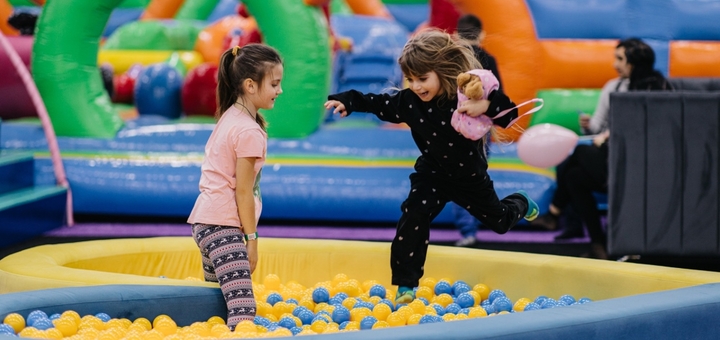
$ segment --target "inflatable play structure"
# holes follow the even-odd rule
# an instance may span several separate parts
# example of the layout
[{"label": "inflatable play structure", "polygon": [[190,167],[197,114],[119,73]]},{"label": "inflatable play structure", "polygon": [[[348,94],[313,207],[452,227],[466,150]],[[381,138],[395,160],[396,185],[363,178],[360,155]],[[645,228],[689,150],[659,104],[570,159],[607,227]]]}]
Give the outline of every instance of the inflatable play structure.
[{"label": "inflatable play structure", "polygon": [[[400,215],[399,206],[409,190],[408,176],[418,152],[406,128],[381,123],[371,115],[355,114],[343,121],[326,115],[321,106],[329,92],[351,89],[380,92],[403,83],[395,61],[409,34],[431,23],[450,23],[452,17],[464,12],[480,15],[488,32],[486,48],[498,58],[506,92],[517,102],[536,97],[543,98],[546,106],[520,125],[526,127],[550,122],[577,131],[577,111],[593,112],[599,89],[612,76],[612,52],[618,37],[638,36],[651,42],[658,55],[657,67],[671,77],[720,75],[720,69],[715,61],[720,54],[717,1],[616,1],[607,6],[585,1],[572,6],[560,6],[552,0],[468,1],[244,1],[240,11],[235,1],[147,0],[108,0],[100,2],[51,1],[36,9],[43,10],[33,37],[12,37],[23,41],[24,55],[55,130],[76,213],[186,217],[195,200],[205,140],[213,129],[212,110],[190,116],[188,103],[212,102],[213,94],[201,96],[201,89],[212,89],[213,54],[222,51],[225,44],[251,41],[260,33],[262,41],[277,48],[286,60],[285,92],[273,111],[265,112],[269,125],[268,161],[262,177],[264,204],[263,218],[285,220],[360,221],[394,223]],[[514,145],[498,144],[491,149],[490,172],[500,196],[524,188],[545,210],[554,189],[553,170],[528,166],[517,157]],[[44,130],[32,121],[5,119],[0,126],[0,150],[34,154],[35,185],[53,185],[56,181]],[[110,97],[97,70],[100,66],[113,69],[115,97]],[[0,0],[5,17],[9,9],[41,5],[21,0]],[[0,91],[0,102],[16,102],[17,92]],[[435,220],[441,224],[453,221],[447,208]],[[351,41],[352,48],[337,48],[337,41]],[[623,25],[610,25],[614,18],[628,18]],[[124,93],[132,102],[112,102]],[[654,20],[671,12],[674,20]],[[197,79],[196,87],[185,89]]]},{"label": "inflatable play structure", "polygon": [[[512,301],[525,297],[545,296],[558,297],[563,294],[589,297],[592,303],[475,319],[378,330],[334,334],[337,338],[348,339],[368,338],[367,332],[380,339],[407,338],[427,339],[446,338],[573,338],[603,339],[620,337],[669,339],[678,337],[705,338],[716,335],[719,330],[713,316],[720,310],[719,273],[557,256],[430,246],[426,268],[426,276],[483,283],[494,289],[502,289]],[[219,288],[209,283],[185,280],[187,276],[201,277],[201,258],[191,238],[160,238],[125,240],[106,240],[42,246],[22,251],[0,260],[0,319],[13,312],[24,314],[39,308],[49,314],[72,309],[84,315],[102,312],[118,317],[151,319],[160,314],[168,314],[182,326],[216,315],[224,315],[225,307]],[[292,280],[306,287],[330,280],[339,272],[359,281],[374,280],[389,287],[389,267],[385,264],[390,252],[387,244],[372,242],[283,239],[264,239],[260,263],[253,277],[275,274],[284,280]]]}]

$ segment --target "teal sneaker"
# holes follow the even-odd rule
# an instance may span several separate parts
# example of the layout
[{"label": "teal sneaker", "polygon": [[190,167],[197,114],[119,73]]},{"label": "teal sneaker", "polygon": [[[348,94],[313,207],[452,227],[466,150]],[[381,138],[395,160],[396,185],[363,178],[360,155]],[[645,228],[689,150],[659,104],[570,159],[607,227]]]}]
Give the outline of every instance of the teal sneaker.
[{"label": "teal sneaker", "polygon": [[538,217],[539,213],[539,208],[536,202],[532,200],[524,190],[519,190],[517,193],[525,197],[528,202],[528,207],[527,212],[524,217],[527,221],[532,221],[536,219]]},{"label": "teal sneaker", "polygon": [[396,305],[399,304],[406,304],[412,302],[415,298],[415,296],[413,288],[405,287],[400,286],[402,287],[399,287],[397,295],[395,301]]}]

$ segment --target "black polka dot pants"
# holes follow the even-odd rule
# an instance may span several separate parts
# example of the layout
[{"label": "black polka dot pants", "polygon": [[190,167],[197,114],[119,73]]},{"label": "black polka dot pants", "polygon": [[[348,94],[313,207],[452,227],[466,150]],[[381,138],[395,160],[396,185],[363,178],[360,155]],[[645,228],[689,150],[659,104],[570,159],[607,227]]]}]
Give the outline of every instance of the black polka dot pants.
[{"label": "black polka dot pants", "polygon": [[411,185],[411,190],[408,197],[401,206],[402,215],[397,225],[396,234],[391,247],[391,258],[392,284],[400,286],[416,287],[424,273],[424,266],[429,242],[430,224],[442,210],[448,201],[453,201],[467,210],[487,227],[500,234],[505,233],[524,217],[528,208],[528,201],[521,194],[513,194],[501,200],[498,199],[491,180],[486,175],[482,175],[477,181],[452,181],[437,175],[422,173],[414,173],[410,175]]}]

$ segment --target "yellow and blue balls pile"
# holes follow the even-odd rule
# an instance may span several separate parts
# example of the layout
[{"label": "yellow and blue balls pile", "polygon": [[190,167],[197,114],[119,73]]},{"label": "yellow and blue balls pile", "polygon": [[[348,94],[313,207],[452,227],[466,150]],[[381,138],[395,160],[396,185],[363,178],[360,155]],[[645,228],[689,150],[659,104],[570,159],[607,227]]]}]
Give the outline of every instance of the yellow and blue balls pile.
[{"label": "yellow and blue balls pile", "polygon": [[40,310],[33,311],[25,317],[16,313],[7,315],[0,326],[0,334],[11,334],[27,338],[66,339],[198,339],[283,337],[295,335],[318,334],[353,331],[460,320],[559,307],[590,302],[587,298],[576,300],[572,295],[564,295],[556,299],[541,295],[533,299],[521,298],[513,302],[501,289],[492,289],[481,282],[472,286],[462,281],[452,281],[446,278],[437,279],[430,277],[423,278],[415,291],[416,299],[408,304],[394,304],[396,291],[385,287],[373,279],[362,282],[337,273],[331,280],[320,282],[311,287],[306,287],[293,280],[283,284],[277,275],[271,274],[253,285],[257,306],[255,321],[243,321],[231,331],[222,317],[217,316],[185,326],[179,326],[167,315],[156,316],[152,321],[142,317],[134,320],[112,318],[104,313],[81,316],[73,311],[66,311],[61,314],[48,315]]}]

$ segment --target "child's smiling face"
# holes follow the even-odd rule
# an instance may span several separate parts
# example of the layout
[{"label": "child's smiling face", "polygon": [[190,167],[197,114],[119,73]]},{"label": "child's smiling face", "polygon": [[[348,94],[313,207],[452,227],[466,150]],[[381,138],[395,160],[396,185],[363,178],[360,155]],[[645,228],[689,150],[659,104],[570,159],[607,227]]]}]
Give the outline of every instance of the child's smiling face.
[{"label": "child's smiling face", "polygon": [[411,75],[407,75],[408,86],[422,101],[427,102],[431,100],[442,93],[442,91],[439,78],[436,72],[432,71],[425,74],[417,76]]}]

